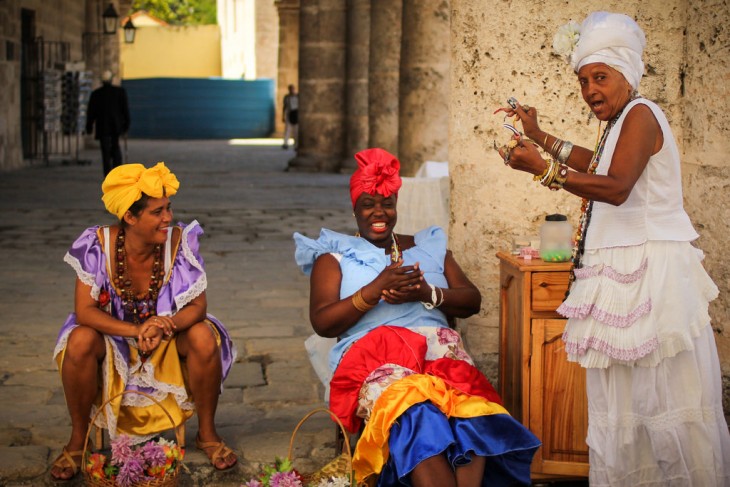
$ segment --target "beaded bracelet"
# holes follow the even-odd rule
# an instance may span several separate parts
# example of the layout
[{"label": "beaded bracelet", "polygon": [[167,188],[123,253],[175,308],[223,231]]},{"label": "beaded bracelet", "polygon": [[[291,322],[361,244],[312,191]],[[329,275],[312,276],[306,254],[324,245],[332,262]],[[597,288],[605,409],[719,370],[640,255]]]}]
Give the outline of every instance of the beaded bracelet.
[{"label": "beaded bracelet", "polygon": [[367,312],[375,307],[377,303],[375,304],[370,304],[365,301],[362,295],[362,287],[356,293],[352,295],[352,303],[355,308],[359,311],[363,313]]}]

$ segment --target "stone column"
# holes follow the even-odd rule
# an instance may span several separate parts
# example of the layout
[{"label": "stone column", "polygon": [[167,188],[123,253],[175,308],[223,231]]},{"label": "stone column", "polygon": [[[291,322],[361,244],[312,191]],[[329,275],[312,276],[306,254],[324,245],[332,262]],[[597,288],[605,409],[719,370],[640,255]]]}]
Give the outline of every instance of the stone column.
[{"label": "stone column", "polygon": [[398,156],[399,81],[401,45],[402,0],[371,0],[369,75],[369,146],[382,148]]},{"label": "stone column", "polygon": [[344,153],[345,143],[345,90],[346,0],[300,0],[300,19],[299,86],[300,99],[299,118],[299,144],[297,156],[289,162],[289,170],[308,171],[336,171],[339,167]]},{"label": "stone column", "polygon": [[357,167],[353,154],[368,147],[368,97],[369,46],[370,36],[370,0],[347,0],[347,27],[346,94],[346,146],[340,172],[352,173]]},{"label": "stone column", "polygon": [[427,160],[446,161],[448,157],[450,38],[450,13],[449,0],[403,0],[403,24],[400,78],[400,94],[398,144],[399,156],[402,166],[402,176],[413,176],[420,165]]},{"label": "stone column", "polygon": [[276,0],[276,6],[278,10],[279,22],[278,36],[279,40],[277,70],[275,129],[276,134],[282,135],[284,130],[284,124],[282,120],[282,104],[284,96],[288,93],[288,86],[292,84],[298,87],[299,55],[299,0]]}]

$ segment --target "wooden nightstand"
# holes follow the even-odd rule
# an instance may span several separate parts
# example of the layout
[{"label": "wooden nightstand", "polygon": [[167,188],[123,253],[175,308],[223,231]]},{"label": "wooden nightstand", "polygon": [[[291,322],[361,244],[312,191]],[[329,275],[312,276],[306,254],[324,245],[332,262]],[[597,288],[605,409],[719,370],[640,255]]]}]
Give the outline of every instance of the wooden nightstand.
[{"label": "wooden nightstand", "polygon": [[585,442],[588,423],[585,372],[578,364],[568,362],[561,337],[566,321],[555,311],[562,302],[568,285],[571,263],[546,263],[539,259],[526,261],[510,254],[501,252],[496,255],[500,260],[500,365],[499,379],[500,393],[509,412],[539,438],[543,444],[536,454],[532,465],[533,479],[544,479],[563,477],[582,477],[588,475],[588,448]]}]

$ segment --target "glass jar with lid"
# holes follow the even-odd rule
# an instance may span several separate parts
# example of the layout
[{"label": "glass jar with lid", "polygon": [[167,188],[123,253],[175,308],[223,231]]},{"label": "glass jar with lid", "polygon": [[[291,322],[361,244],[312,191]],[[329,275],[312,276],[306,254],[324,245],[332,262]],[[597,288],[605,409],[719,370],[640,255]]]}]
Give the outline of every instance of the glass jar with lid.
[{"label": "glass jar with lid", "polygon": [[573,230],[565,215],[559,214],[550,214],[545,217],[545,221],[540,228],[540,257],[546,262],[564,262],[571,260],[573,247],[572,236]]}]

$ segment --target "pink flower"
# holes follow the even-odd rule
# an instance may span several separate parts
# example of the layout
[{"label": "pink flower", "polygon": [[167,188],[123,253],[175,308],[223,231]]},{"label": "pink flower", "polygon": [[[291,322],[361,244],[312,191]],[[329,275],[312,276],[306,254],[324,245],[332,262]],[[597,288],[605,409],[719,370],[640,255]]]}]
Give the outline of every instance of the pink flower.
[{"label": "pink flower", "polygon": [[453,330],[449,328],[439,328],[437,332],[440,346],[451,343],[456,343],[459,341],[459,337],[458,333]]},{"label": "pink flower", "polygon": [[130,458],[121,466],[116,481],[120,487],[129,487],[145,479],[144,468],[139,458]]},{"label": "pink flower", "polygon": [[304,486],[294,470],[289,472],[277,472],[272,475],[270,479],[270,487],[302,487]]},{"label": "pink flower", "polygon": [[153,442],[148,442],[139,449],[141,456],[149,467],[155,467],[164,466],[166,462],[166,457],[165,452],[162,446]]},{"label": "pink flower", "polygon": [[119,465],[124,464],[134,456],[131,439],[126,435],[121,435],[111,442],[112,464]]},{"label": "pink flower", "polygon": [[263,484],[259,481],[255,479],[251,479],[242,486],[243,487],[264,487],[264,484]]}]

